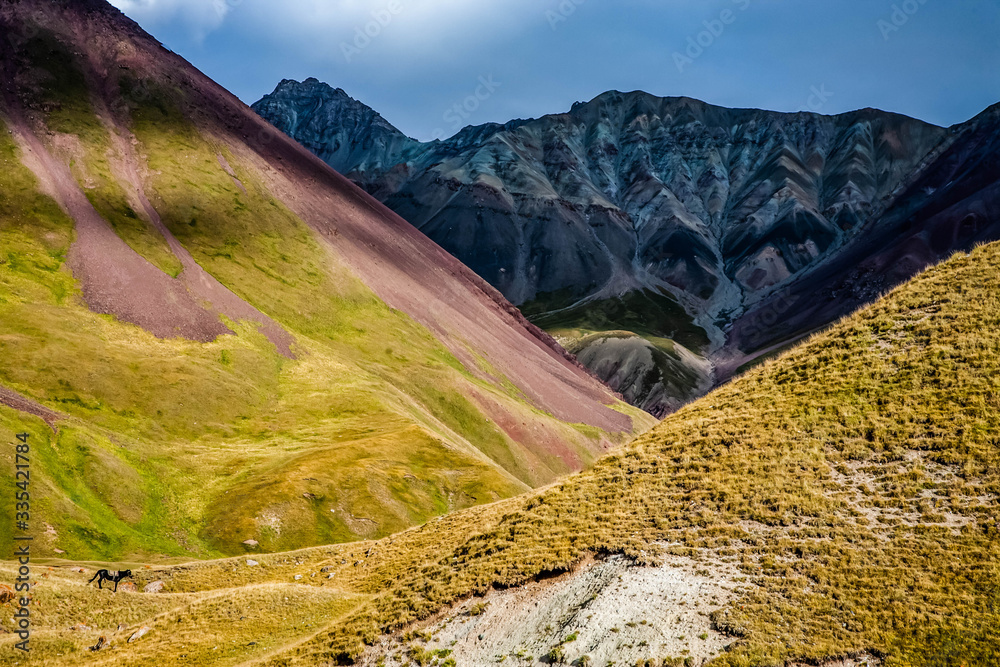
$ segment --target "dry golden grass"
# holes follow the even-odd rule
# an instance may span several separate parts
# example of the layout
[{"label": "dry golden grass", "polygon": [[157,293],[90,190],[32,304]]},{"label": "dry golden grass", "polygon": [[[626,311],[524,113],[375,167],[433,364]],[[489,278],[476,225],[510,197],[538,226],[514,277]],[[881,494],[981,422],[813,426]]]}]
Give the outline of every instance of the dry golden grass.
[{"label": "dry golden grass", "polygon": [[[85,585],[93,570],[84,575],[61,568],[52,571],[36,567],[39,577],[33,592],[32,616],[36,625],[31,640],[31,654],[25,655],[3,642],[1,664],[112,665],[235,665],[263,659],[323,630],[357,606],[362,597],[341,591],[338,587],[299,584],[290,576],[282,581],[234,587],[219,587],[208,591],[152,593],[98,590],[95,584]],[[148,633],[133,643],[127,641],[139,628],[148,627]],[[135,571],[140,584],[153,580],[148,571]],[[107,646],[96,653],[89,650],[103,635]],[[12,571],[0,571],[0,579],[10,580]]]}]

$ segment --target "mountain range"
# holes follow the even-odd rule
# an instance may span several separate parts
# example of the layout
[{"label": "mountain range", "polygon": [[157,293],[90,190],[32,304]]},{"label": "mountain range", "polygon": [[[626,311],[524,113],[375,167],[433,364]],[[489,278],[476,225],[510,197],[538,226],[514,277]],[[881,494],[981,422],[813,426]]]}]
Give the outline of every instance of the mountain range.
[{"label": "mountain range", "polygon": [[998,128],[996,107],[957,127],[943,128],[900,115],[869,109],[833,116],[722,108],[687,98],[663,98],[640,92],[607,92],[562,114],[465,128],[450,139],[427,142],[411,140],[363,103],[315,79],[284,81],[252,108],[391,208],[496,287],[534,322],[562,341],[588,367],[634,404],[660,416],[728,379],[744,364],[825,326],[954,251],[1000,237],[995,221],[997,171],[994,140]]}]

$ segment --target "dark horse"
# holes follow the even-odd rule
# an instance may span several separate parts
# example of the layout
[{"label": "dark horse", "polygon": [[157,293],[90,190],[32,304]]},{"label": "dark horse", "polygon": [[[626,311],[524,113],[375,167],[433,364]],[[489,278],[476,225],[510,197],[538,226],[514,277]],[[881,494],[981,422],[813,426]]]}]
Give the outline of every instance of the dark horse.
[{"label": "dark horse", "polygon": [[115,583],[114,591],[117,591],[117,584],[123,579],[128,578],[132,578],[132,574],[131,570],[115,571],[111,571],[104,569],[100,569],[88,583],[92,583],[96,579],[98,580],[99,588],[103,589],[103,581],[110,581]]}]

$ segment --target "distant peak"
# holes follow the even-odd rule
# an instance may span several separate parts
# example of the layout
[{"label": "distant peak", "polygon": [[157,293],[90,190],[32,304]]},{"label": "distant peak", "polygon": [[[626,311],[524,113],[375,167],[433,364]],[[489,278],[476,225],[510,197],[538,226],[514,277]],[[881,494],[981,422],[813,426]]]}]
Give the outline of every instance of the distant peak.
[{"label": "distant peak", "polygon": [[681,105],[695,105],[703,107],[712,106],[704,101],[685,96],[661,96],[641,90],[634,90],[626,92],[615,89],[601,93],[588,102],[577,102],[572,106],[573,110],[593,104],[627,104],[639,101],[658,103],[673,103]]},{"label": "distant peak", "polygon": [[362,106],[363,104],[348,94],[341,88],[335,88],[324,82],[314,77],[309,77],[300,82],[294,79],[283,79],[276,87],[272,95],[291,94],[297,94],[306,93],[312,95],[343,99]]},{"label": "distant peak", "polygon": [[[352,97],[341,88],[335,88],[315,77],[309,77],[300,82],[293,79],[283,79],[271,94],[265,96],[250,107],[287,133],[293,133],[292,125],[297,121],[292,120],[302,113],[309,114],[316,113],[339,118],[354,128],[363,127],[368,131],[387,136],[400,137],[409,140],[405,135],[387,121],[377,112],[363,102]],[[296,109],[295,114],[289,115],[288,109]]]}]

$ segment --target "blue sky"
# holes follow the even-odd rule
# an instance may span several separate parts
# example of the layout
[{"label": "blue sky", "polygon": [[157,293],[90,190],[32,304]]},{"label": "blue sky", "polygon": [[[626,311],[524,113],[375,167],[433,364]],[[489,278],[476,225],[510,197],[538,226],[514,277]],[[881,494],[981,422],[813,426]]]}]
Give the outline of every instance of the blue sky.
[{"label": "blue sky", "polygon": [[1000,100],[1000,3],[995,0],[835,0],[452,0],[110,0],[163,42],[250,104],[269,92],[282,78],[318,77],[372,106],[405,133],[423,140],[458,129],[454,105],[464,105],[461,122],[475,124],[556,113],[608,90],[643,90],[663,96],[684,95],[725,106],[836,113],[871,106],[946,125],[964,121]]}]

